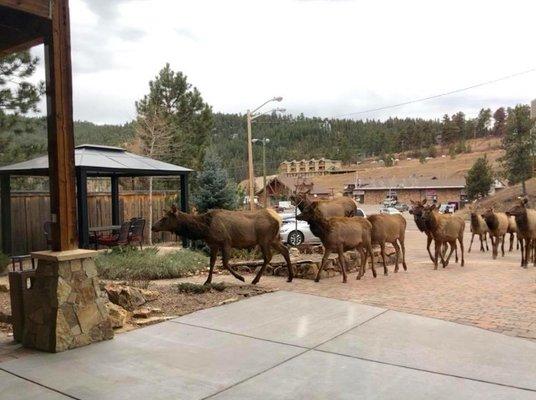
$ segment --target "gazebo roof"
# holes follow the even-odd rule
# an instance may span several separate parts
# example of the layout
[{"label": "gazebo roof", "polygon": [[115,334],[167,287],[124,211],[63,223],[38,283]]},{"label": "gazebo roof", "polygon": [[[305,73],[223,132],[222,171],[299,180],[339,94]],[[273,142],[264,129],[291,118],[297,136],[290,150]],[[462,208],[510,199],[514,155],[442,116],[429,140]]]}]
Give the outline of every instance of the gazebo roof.
[{"label": "gazebo roof", "polygon": [[[75,164],[76,168],[84,168],[89,176],[165,176],[180,175],[191,172],[191,169],[160,161],[128,152],[121,148],[101,145],[86,144],[75,147]],[[44,176],[48,175],[48,156],[42,156],[31,160],[0,167],[0,175],[21,175]]]}]

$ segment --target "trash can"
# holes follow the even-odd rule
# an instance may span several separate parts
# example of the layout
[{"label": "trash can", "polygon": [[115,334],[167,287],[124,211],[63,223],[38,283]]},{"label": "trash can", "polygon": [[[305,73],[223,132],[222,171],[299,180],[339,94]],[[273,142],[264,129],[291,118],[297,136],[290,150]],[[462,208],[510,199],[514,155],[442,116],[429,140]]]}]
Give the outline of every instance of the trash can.
[{"label": "trash can", "polygon": [[32,286],[35,273],[34,264],[32,259],[32,269],[28,270],[23,270],[23,262],[31,258],[28,254],[23,256],[16,256],[12,257],[12,270],[8,274],[10,290],[10,295],[12,319],[13,337],[15,341],[22,342],[25,316],[24,309],[24,299],[27,293]]}]

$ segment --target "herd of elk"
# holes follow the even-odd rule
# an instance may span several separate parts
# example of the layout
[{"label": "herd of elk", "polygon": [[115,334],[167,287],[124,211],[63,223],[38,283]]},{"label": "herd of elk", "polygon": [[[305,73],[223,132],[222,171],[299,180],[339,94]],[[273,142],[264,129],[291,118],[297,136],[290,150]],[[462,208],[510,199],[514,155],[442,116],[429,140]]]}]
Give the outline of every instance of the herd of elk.
[{"label": "herd of elk", "polygon": [[[400,256],[403,268],[407,270],[405,255],[406,219],[401,215],[374,214],[367,217],[356,216],[357,206],[355,200],[345,197],[328,200],[309,200],[306,192],[293,196],[294,202],[301,212],[297,219],[308,222],[312,233],[320,239],[324,248],[324,254],[315,281],[318,282],[330,254],[337,253],[343,281],[347,282],[347,261],[343,253],[352,249],[361,253],[358,280],[365,274],[367,260],[370,256],[373,277],[377,276],[374,263],[373,245],[379,245],[384,268],[384,275],[388,274],[385,247],[386,243],[391,243],[397,253],[394,272],[398,272]],[[263,263],[252,282],[258,283],[272,257],[272,249],[280,252],[284,257],[288,270],[288,282],[292,282],[293,274],[288,248],[281,242],[279,234],[282,219],[274,210],[241,211],[213,210],[198,215],[183,213],[173,206],[151,227],[154,232],[168,231],[191,240],[203,240],[210,250],[210,270],[205,284],[211,283],[216,257],[221,250],[223,267],[239,280],[245,281],[229,264],[230,253],[232,248],[249,249],[258,246],[263,254]],[[491,208],[480,214],[473,211],[470,216],[470,227],[472,235],[468,252],[470,252],[475,235],[480,237],[480,251],[489,250],[487,239],[488,233],[492,244],[493,259],[497,259],[499,243],[503,257],[505,234],[510,233],[510,251],[513,250],[514,234],[521,249],[521,266],[526,268],[531,259],[536,267],[536,211],[527,207],[527,199],[520,199],[519,203],[507,212],[496,212]],[[458,263],[458,244],[461,251],[461,267],[465,265],[463,240],[465,227],[465,220],[457,214],[441,214],[435,204],[427,205],[425,201],[413,201],[410,211],[419,230],[427,235],[427,250],[436,270],[440,259],[444,269],[448,264],[453,252]],[[430,249],[432,241],[436,244],[433,255]],[[450,245],[450,253],[446,254]]]}]

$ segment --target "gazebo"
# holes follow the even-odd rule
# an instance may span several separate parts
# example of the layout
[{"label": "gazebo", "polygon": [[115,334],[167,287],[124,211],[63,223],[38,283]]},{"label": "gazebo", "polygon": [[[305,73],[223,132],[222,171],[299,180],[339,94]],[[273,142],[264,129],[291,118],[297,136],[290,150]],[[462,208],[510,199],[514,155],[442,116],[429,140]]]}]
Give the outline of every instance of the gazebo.
[{"label": "gazebo", "polygon": [[[89,233],[87,197],[87,179],[91,177],[109,177],[111,181],[112,225],[120,225],[119,204],[119,177],[145,177],[180,176],[180,207],[183,212],[188,212],[188,175],[192,170],[187,168],[149,158],[128,152],[121,148],[115,147],[89,144],[85,144],[75,147],[75,159],[77,214],[78,239],[80,248],[87,248],[89,244]],[[6,166],[0,167],[0,207],[2,211],[1,227],[2,231],[2,252],[11,254],[11,193],[10,177],[15,176],[49,176],[48,157],[42,156],[34,159]]]}]

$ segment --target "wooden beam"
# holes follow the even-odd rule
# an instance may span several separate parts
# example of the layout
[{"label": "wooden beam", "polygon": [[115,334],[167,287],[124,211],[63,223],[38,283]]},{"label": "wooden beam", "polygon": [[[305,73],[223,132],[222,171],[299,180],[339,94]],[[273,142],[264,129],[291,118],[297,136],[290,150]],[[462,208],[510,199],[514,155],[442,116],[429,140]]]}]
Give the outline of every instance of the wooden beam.
[{"label": "wooden beam", "polygon": [[3,6],[35,15],[45,18],[51,19],[51,3],[54,3],[54,1],[48,0],[0,0],[0,6]]},{"label": "wooden beam", "polygon": [[45,37],[51,34],[51,21],[47,19],[0,5],[0,55],[4,56],[14,52],[18,52],[43,43]]},{"label": "wooden beam", "polygon": [[[180,176],[180,208],[182,212],[189,212],[189,192],[188,177],[188,173],[185,173]],[[184,236],[182,239],[182,245],[185,249],[188,245],[188,241]]]},{"label": "wooden beam", "polygon": [[52,4],[52,34],[45,40],[45,60],[47,91],[47,119],[48,145],[52,227],[52,251],[64,251],[76,248],[76,211],[75,178],[74,143],[72,101],[72,78],[70,50],[70,33],[68,0],[55,0]]},{"label": "wooden beam", "polygon": [[1,214],[0,214],[2,234],[2,252],[5,254],[12,255],[12,241],[11,206],[11,200],[10,175],[2,175],[0,178],[0,204]]},{"label": "wooden beam", "polygon": [[87,173],[85,169],[78,167],[76,171],[77,198],[78,218],[78,232],[79,248],[89,248],[89,233],[87,189]]},{"label": "wooden beam", "polygon": [[111,197],[112,219],[112,225],[119,225],[120,223],[119,195],[119,180],[118,176],[112,175],[111,178]]}]

